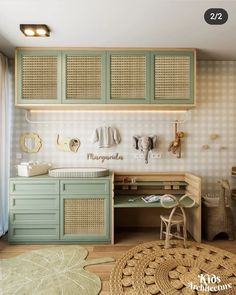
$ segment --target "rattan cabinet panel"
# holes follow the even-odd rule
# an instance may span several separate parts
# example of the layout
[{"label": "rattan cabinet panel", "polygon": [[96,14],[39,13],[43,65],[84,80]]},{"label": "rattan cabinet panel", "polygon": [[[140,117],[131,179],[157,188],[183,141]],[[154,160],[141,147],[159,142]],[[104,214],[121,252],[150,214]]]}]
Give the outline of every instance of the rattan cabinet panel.
[{"label": "rattan cabinet panel", "polygon": [[67,52],[62,52],[62,66],[63,64],[62,71],[62,81],[63,103],[105,103],[105,52],[87,51],[86,52],[80,51],[71,51]]},{"label": "rattan cabinet panel", "polygon": [[140,51],[132,52],[133,51],[126,52],[119,51],[115,52],[107,52],[107,102],[112,103],[129,103],[133,104],[140,103],[149,103],[149,89],[148,85],[149,79],[149,53]]},{"label": "rattan cabinet panel", "polygon": [[17,104],[56,104],[61,103],[61,52],[59,51],[47,50],[49,51],[43,50],[38,51],[34,50],[30,51],[26,50],[27,51],[17,51],[17,73],[16,77],[17,91]]},{"label": "rattan cabinet panel", "polygon": [[106,242],[110,241],[110,200],[102,195],[95,197],[86,195],[88,196],[63,196],[61,199],[61,215],[60,238],[64,240],[96,241],[98,242],[101,241]]},{"label": "rattan cabinet panel", "polygon": [[194,104],[194,86],[195,57],[194,52],[184,51],[160,51],[151,53],[151,102],[159,104]]}]

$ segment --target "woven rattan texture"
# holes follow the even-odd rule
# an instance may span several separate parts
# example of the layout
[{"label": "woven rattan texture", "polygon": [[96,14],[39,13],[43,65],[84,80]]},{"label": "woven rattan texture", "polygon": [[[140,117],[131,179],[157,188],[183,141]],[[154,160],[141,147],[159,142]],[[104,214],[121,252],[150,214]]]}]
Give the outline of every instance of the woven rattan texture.
[{"label": "woven rattan texture", "polygon": [[66,95],[67,99],[101,99],[101,57],[97,56],[67,56],[66,61]]},{"label": "woven rattan texture", "polygon": [[110,291],[112,295],[121,295],[123,294],[130,295],[163,294],[164,295],[197,294],[195,295],[210,294],[206,292],[196,292],[190,289],[188,284],[192,282],[194,284],[199,285],[199,274],[208,275],[206,274],[219,276],[221,280],[220,285],[232,283],[232,288],[213,294],[235,294],[236,278],[236,255],[211,246],[192,242],[188,242],[186,248],[183,248],[182,242],[173,240],[171,242],[172,249],[164,249],[164,241],[158,241],[141,244],[125,253],[116,263],[110,277]]},{"label": "woven rattan texture", "polygon": [[53,56],[22,56],[22,97],[25,99],[57,99],[57,57]]},{"label": "woven rattan texture", "polygon": [[64,199],[64,234],[103,234],[105,226],[104,213],[104,199]]},{"label": "woven rattan texture", "polygon": [[161,98],[172,99],[184,98],[188,99],[190,92],[190,81],[189,77],[190,65],[190,57],[186,56],[156,56],[155,59],[155,99]]},{"label": "woven rattan texture", "polygon": [[111,99],[130,99],[145,98],[146,84],[146,56],[112,56],[111,59]]}]

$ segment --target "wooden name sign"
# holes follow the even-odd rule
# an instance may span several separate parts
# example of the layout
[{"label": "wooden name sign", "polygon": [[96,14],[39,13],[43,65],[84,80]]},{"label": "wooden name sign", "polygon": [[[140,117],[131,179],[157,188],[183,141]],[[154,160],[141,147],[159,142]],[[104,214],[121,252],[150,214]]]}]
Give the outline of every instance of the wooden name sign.
[{"label": "wooden name sign", "polygon": [[91,153],[87,153],[87,160],[99,160],[97,161],[101,160],[102,162],[102,163],[106,160],[123,160],[123,156],[118,153],[110,155],[99,155]]}]

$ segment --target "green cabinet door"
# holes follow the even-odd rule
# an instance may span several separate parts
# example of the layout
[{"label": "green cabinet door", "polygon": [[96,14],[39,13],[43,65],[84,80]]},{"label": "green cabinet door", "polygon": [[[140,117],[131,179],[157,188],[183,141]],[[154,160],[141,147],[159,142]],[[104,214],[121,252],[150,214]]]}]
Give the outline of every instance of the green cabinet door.
[{"label": "green cabinet door", "polygon": [[96,104],[105,103],[105,52],[99,51],[63,51],[62,56],[62,102],[68,104],[86,104],[91,103]]},{"label": "green cabinet door", "polygon": [[97,242],[111,242],[110,233],[111,220],[110,213],[110,195],[94,195],[62,195],[60,202],[60,239],[66,241]]},{"label": "green cabinet door", "polygon": [[194,91],[195,83],[194,79],[195,73],[195,51],[157,51],[151,53],[151,81],[150,85],[151,91],[151,104],[170,104],[174,105],[183,104],[194,104]]},{"label": "green cabinet door", "polygon": [[61,104],[61,52],[52,50],[17,50],[17,74],[16,78],[17,88],[16,103],[20,105],[21,104]]},{"label": "green cabinet door", "polygon": [[149,89],[150,72],[149,68],[150,60],[150,52],[140,51],[108,51],[107,54],[107,103],[122,104],[144,104],[149,103]]}]

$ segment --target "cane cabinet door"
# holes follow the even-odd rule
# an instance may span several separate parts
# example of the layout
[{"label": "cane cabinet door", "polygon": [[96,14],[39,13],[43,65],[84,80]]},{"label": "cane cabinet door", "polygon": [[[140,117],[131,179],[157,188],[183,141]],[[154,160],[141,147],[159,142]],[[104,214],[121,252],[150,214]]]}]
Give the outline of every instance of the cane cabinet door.
[{"label": "cane cabinet door", "polygon": [[64,51],[62,54],[63,61],[62,66],[62,91],[63,103],[80,104],[80,103],[84,104],[93,103],[95,104],[100,103],[105,103],[105,52],[99,51]]},{"label": "cane cabinet door", "polygon": [[17,53],[17,73],[16,78],[17,90],[16,101],[17,105],[20,104],[57,104],[61,103],[61,52],[52,50],[18,50]]},{"label": "cane cabinet door", "polygon": [[195,51],[156,51],[158,52],[151,52],[151,103],[162,104],[171,104],[175,105],[180,104],[194,104],[194,91],[195,83],[194,79],[195,65]]}]

